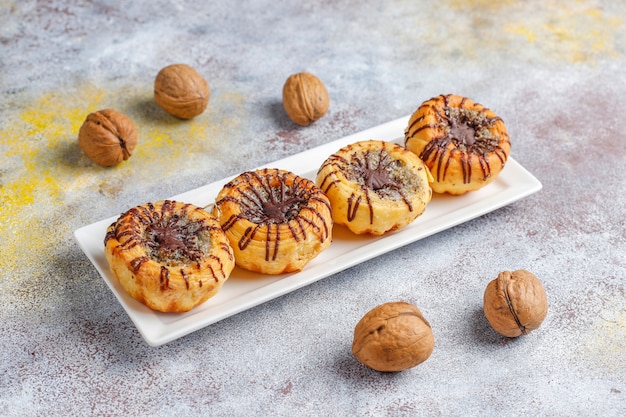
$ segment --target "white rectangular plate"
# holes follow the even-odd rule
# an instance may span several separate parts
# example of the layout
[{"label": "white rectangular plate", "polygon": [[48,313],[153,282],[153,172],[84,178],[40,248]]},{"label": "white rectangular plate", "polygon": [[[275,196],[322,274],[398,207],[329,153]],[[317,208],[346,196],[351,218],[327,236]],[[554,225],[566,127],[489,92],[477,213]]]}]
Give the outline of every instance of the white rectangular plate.
[{"label": "white rectangular plate", "polygon": [[[118,218],[112,217],[76,230],[75,236],[81,248],[96,268],[119,301],[147,343],[153,346],[162,345],[228,317],[273,299],[382,254],[490,212],[537,192],[542,188],[541,183],[518,163],[509,157],[504,170],[491,184],[477,191],[460,196],[434,195],[424,214],[408,226],[381,237],[355,236],[342,227],[334,227],[333,241],[329,248],[314,259],[301,272],[274,276],[252,273],[236,267],[218,294],[188,313],[162,313],[151,310],[128,295],[110,271],[103,252],[106,228]],[[403,133],[409,117],[404,117],[269,164],[263,167],[286,169],[306,178],[314,179],[317,171],[326,158],[344,146],[360,140],[372,139],[393,141],[401,144]],[[172,199],[205,207],[212,203],[222,187],[231,177],[207,185],[173,197]]]}]

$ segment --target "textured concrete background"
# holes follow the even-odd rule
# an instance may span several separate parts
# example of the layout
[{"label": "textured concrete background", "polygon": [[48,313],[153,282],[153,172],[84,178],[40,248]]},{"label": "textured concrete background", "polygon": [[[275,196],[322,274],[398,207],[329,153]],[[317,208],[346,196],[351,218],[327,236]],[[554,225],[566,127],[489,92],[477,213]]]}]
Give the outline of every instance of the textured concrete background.
[{"label": "textured concrete background", "polygon": [[[254,415],[428,416],[475,415],[617,416],[626,414],[626,235],[625,208],[626,7],[622,1],[488,1],[240,1],[0,1],[0,414],[7,416],[54,415],[181,415],[249,416]],[[463,94],[493,109],[505,120],[513,141],[512,156],[543,182],[543,191],[510,206],[385,255],[158,348],[148,346],[73,239],[74,230],[142,203],[171,196],[414,112],[419,103],[440,93]],[[431,322],[437,343],[430,359],[416,368],[397,374],[379,374],[360,365],[350,354],[353,328],[364,313],[382,302],[402,300],[416,304]],[[505,339],[491,330],[482,313],[483,289],[501,270],[530,269],[543,281],[549,298],[550,311],[542,327],[524,338]],[[111,169],[97,167],[81,153],[76,141],[78,129],[88,113],[109,106],[130,115],[139,129],[139,145],[131,160]],[[205,76],[213,89],[207,112],[184,123],[163,113],[153,102],[152,83],[160,67],[177,62],[189,63]],[[281,88],[289,73],[311,71],[324,81],[332,98],[329,113],[314,125],[303,129],[291,123],[281,108]]]}]

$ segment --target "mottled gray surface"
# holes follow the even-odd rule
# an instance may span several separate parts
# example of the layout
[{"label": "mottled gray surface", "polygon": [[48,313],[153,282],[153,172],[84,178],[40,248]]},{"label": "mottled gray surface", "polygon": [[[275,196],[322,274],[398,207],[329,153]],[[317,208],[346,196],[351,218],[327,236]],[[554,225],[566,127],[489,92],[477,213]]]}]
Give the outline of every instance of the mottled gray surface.
[{"label": "mottled gray surface", "polygon": [[[53,415],[380,416],[518,415],[575,416],[616,416],[626,414],[626,238],[624,109],[626,105],[626,9],[621,2],[582,0],[578,2],[485,0],[325,2],[221,1],[90,2],[86,1],[0,1],[0,269],[0,414],[7,416]],[[542,192],[487,215],[389,253],[158,348],[148,346],[72,237],[73,230],[147,201],[168,197],[411,113],[422,101],[441,93],[463,94],[493,109],[506,121],[513,143],[512,156],[544,183]],[[363,367],[351,355],[352,330],[362,315],[378,304],[399,299],[416,304],[432,324],[436,344],[432,357],[416,368],[396,374],[382,374]],[[549,300],[549,314],[540,329],[519,339],[504,339],[491,330],[481,311],[484,287],[502,270],[529,269],[543,281]],[[96,168],[79,150],[75,136],[87,113],[110,106],[128,114],[138,126],[141,141],[131,160],[112,169]],[[192,121],[181,122],[163,113],[152,101],[152,83],[159,68],[179,61],[195,66],[212,86],[208,111]],[[283,114],[281,88],[288,74],[307,70],[323,79],[332,98],[328,115],[308,128],[297,127]]]}]

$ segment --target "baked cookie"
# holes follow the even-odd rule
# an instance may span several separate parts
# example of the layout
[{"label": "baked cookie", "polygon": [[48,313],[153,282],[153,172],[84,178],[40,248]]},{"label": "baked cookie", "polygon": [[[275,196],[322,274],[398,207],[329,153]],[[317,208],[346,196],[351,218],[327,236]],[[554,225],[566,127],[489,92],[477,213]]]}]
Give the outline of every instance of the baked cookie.
[{"label": "baked cookie", "polygon": [[423,213],[432,196],[432,192],[429,183],[432,179],[428,170],[418,156],[399,145],[391,142],[375,140],[367,140],[348,145],[327,158],[318,171],[316,178],[316,183],[328,197],[331,203],[334,222],[345,226],[354,233],[378,235],[406,226]]},{"label": "baked cookie", "polygon": [[330,202],[320,189],[310,180],[298,176],[288,171],[277,169],[264,169],[242,173],[224,186],[217,196],[214,211],[234,250],[237,265],[247,270],[268,274],[278,274],[299,271],[310,261],[330,245],[332,237],[332,220]]},{"label": "baked cookie", "polygon": [[106,258],[112,271],[126,292],[152,309],[164,312],[185,312],[202,303],[217,293],[234,268],[234,253],[217,219],[201,208],[192,205],[169,200],[134,207],[122,214],[115,222],[108,227],[104,241]]},{"label": "baked cookie", "polygon": [[405,147],[415,153],[426,163],[434,178],[432,185],[433,191],[440,193],[461,194],[480,189],[494,180],[504,167],[510,153],[510,139],[503,121],[492,111],[466,97],[451,94],[438,96],[426,101],[413,113],[405,130]]}]

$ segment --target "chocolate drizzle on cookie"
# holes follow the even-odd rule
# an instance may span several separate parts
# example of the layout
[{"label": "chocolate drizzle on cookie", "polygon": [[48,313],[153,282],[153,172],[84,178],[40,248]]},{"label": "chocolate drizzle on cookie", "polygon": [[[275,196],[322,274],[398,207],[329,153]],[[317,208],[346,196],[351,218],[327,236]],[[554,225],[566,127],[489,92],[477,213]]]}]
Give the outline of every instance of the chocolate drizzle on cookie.
[{"label": "chocolate drizzle on cookie", "polygon": [[[266,169],[264,170],[246,172],[224,186],[224,188],[237,191],[220,199],[216,203],[217,208],[228,202],[236,204],[239,209],[222,224],[223,231],[228,231],[239,221],[246,220],[252,223],[244,232],[237,243],[239,250],[245,250],[260,232],[266,232],[262,239],[265,243],[265,261],[273,261],[277,258],[283,233],[288,231],[291,236],[296,242],[307,238],[307,229],[312,228],[315,233],[319,234],[322,241],[328,240],[330,233],[330,227],[312,202],[321,202],[330,210],[330,205],[320,189],[315,186],[311,181],[277,169]],[[306,211],[313,213],[313,219],[305,215]]]},{"label": "chocolate drizzle on cookie", "polygon": [[388,169],[390,165],[390,159],[387,153],[381,153],[379,161],[376,165],[376,167],[371,167],[371,151],[367,151],[362,160],[357,160],[362,175],[364,180],[364,184],[366,188],[376,191],[380,190],[386,187],[397,189],[398,185],[396,181],[394,181]]},{"label": "chocolate drizzle on cookie", "polygon": [[464,120],[457,118],[449,118],[449,136],[457,143],[462,144],[467,147],[468,146],[472,146],[476,141],[476,126],[474,126],[466,120]]},{"label": "chocolate drizzle on cookie", "polygon": [[[145,255],[135,257],[129,262],[129,266],[133,273],[138,273],[142,266],[151,260],[161,264],[159,276],[160,289],[165,290],[169,288],[170,278],[170,268],[178,266],[185,283],[187,290],[190,286],[186,268],[194,266],[199,269],[202,262],[209,258],[219,261],[218,257],[209,254],[210,247],[211,231],[220,229],[210,225],[202,219],[194,220],[188,215],[189,210],[202,210],[187,203],[178,208],[176,201],[166,200],[157,207],[152,203],[132,208],[120,216],[117,222],[110,227],[105,237],[105,246],[110,239],[115,239],[119,241],[119,250],[129,251],[138,246],[144,249]],[[221,262],[218,262],[220,272],[211,267],[214,281],[220,281],[217,272],[225,278]],[[229,251],[229,247],[220,249]]]},{"label": "chocolate drizzle on cookie", "polygon": [[374,221],[374,207],[371,199],[372,193],[376,193],[380,198],[401,199],[407,206],[410,212],[413,208],[408,196],[402,180],[398,173],[404,171],[399,162],[391,157],[384,149],[384,143],[381,151],[368,150],[363,152],[353,151],[349,159],[336,154],[330,156],[321,167],[320,172],[328,163],[335,168],[321,180],[321,185],[325,193],[336,184],[342,181],[335,177],[337,172],[344,172],[347,179],[359,185],[360,192],[351,194],[347,202],[347,220],[351,222],[356,218],[360,206],[364,201],[368,208],[371,225]]},{"label": "chocolate drizzle on cookie", "polygon": [[489,155],[495,155],[504,166],[509,153],[502,147],[504,142],[509,143],[508,135],[493,134],[498,130],[493,127],[498,123],[503,123],[501,118],[493,114],[480,104],[471,102],[465,97],[457,104],[451,104],[450,100],[453,95],[441,95],[426,102],[423,106],[427,106],[431,109],[427,114],[435,114],[434,121],[430,119],[426,122],[425,115],[414,119],[405,131],[406,142],[420,131],[430,129],[440,133],[428,142],[419,155],[421,159],[436,171],[436,181],[444,181],[451,161],[458,156],[463,174],[463,184],[469,184],[472,180],[472,163],[477,157],[484,181],[492,176]]},{"label": "chocolate drizzle on cookie", "polygon": [[204,252],[200,245],[199,233],[210,230],[210,227],[206,225],[200,220],[190,220],[187,216],[176,213],[173,209],[174,205],[172,201],[165,201],[160,211],[151,210],[148,218],[149,222],[146,226],[142,243],[151,249],[150,255],[161,262],[169,262],[173,260],[187,262],[196,262],[204,256]]}]

